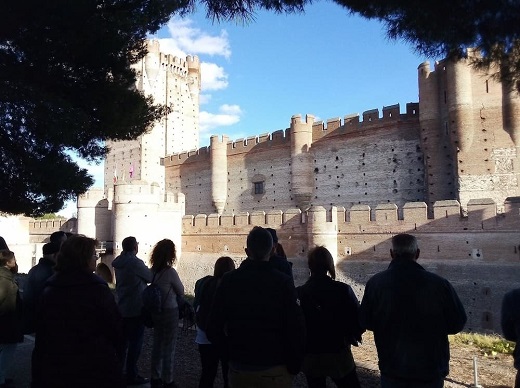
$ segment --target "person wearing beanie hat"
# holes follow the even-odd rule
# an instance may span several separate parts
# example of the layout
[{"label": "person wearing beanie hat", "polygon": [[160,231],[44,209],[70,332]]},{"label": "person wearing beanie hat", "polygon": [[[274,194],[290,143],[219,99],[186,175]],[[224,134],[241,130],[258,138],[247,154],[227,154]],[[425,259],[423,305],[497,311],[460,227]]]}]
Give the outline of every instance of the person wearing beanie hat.
[{"label": "person wearing beanie hat", "polygon": [[35,313],[38,303],[38,301],[43,293],[46,281],[54,274],[54,267],[56,263],[56,258],[58,251],[59,253],[61,243],[57,242],[51,242],[45,244],[42,248],[42,257],[37,264],[29,271],[23,292],[24,308],[24,313],[23,317],[24,325],[24,333],[29,334],[33,333],[35,329]]}]

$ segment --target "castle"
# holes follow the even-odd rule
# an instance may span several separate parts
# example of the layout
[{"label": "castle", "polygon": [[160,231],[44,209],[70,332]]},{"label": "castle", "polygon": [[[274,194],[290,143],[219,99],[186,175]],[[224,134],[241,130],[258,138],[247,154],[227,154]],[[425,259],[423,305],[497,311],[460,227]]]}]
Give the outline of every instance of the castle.
[{"label": "castle", "polygon": [[[238,259],[244,257],[245,237],[254,224],[276,228],[285,250],[293,262],[296,284],[302,283],[308,274],[305,257],[312,245],[326,245],[334,255],[339,278],[350,283],[361,296],[364,283],[371,275],[387,265],[391,235],[408,231],[418,237],[424,266],[452,280],[469,313],[468,330],[499,331],[499,311],[502,294],[516,286],[520,275],[520,189],[518,185],[520,166],[517,150],[520,145],[520,96],[487,74],[468,66],[475,52],[468,52],[469,58],[458,62],[444,60],[436,63],[433,71],[427,62],[418,67],[419,103],[407,103],[404,114],[397,104],[375,109],[322,122],[309,115],[292,117],[288,128],[244,139],[231,140],[226,136],[212,136],[209,147],[198,148],[198,95],[200,87],[200,65],[197,57],[175,58],[161,53],[157,42],[150,42],[150,53],[139,64],[137,87],[164,104],[174,103],[173,115],[159,123],[148,133],[134,141],[109,143],[111,150],[105,161],[105,188],[91,190],[78,198],[77,232],[113,243],[113,255],[119,254],[122,239],[130,234],[138,237],[141,258],[146,259],[155,243],[162,238],[170,238],[177,244],[179,271],[188,290],[192,290],[195,280],[211,272],[215,258],[224,254]],[[57,225],[30,221],[30,236],[42,235]]]}]

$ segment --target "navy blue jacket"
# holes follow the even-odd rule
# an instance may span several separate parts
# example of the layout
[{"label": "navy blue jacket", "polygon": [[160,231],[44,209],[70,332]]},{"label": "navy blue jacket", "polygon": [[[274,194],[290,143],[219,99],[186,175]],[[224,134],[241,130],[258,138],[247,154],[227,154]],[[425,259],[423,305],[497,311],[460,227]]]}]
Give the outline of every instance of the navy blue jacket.
[{"label": "navy blue jacket", "polygon": [[[517,342],[520,337],[520,288],[519,288],[506,293],[502,302],[501,323],[503,334],[506,339],[512,341]],[[513,353],[514,359],[514,365],[516,369],[520,369],[520,349],[517,344]]]},{"label": "navy blue jacket", "polygon": [[360,323],[363,328],[373,331],[378,354],[381,374],[398,379],[425,381],[442,378],[449,373],[449,351],[448,334],[455,334],[462,330],[467,320],[465,311],[454,289],[446,279],[427,271],[413,260],[393,259],[388,269],[375,275],[367,282],[360,312]]},{"label": "navy blue jacket", "polygon": [[28,334],[35,332],[35,314],[39,300],[41,297],[47,281],[54,273],[55,262],[47,258],[41,257],[37,265],[30,269],[25,284],[23,292],[24,320],[24,333]]},{"label": "navy blue jacket", "polygon": [[285,365],[290,373],[295,374],[299,372],[304,357],[305,337],[305,327],[303,315],[297,301],[296,291],[290,277],[273,268],[269,262],[246,259],[239,268],[224,275],[217,289],[206,330],[209,341],[218,346],[226,346],[229,351],[230,362],[241,368],[268,368],[279,365]]}]

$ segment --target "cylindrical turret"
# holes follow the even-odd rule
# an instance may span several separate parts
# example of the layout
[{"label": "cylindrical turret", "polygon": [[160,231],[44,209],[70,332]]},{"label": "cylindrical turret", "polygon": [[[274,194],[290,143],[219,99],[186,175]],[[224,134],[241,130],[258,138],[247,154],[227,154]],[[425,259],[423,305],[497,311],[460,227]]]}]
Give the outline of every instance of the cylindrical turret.
[{"label": "cylindrical turret", "polygon": [[514,87],[514,83],[503,81],[502,84],[502,92],[503,106],[502,104],[503,124],[504,128],[509,134],[516,147],[520,147],[520,95],[518,90]]},{"label": "cylindrical turret", "polygon": [[454,161],[447,156],[451,154],[451,147],[447,114],[441,107],[445,106],[441,99],[444,99],[444,91],[442,87],[445,75],[445,63],[436,64],[435,71],[431,71],[429,62],[424,62],[418,68],[419,100],[420,142],[424,157],[426,193],[427,202],[432,206],[435,201],[453,197],[453,193],[450,194],[450,187],[453,191],[453,186],[447,182],[453,182]]},{"label": "cylindrical turret", "polygon": [[99,241],[109,241],[112,239],[111,232],[111,213],[108,209],[108,201],[104,196],[104,190],[101,188],[92,188],[84,194],[77,197],[77,203],[78,233],[98,240]]},{"label": "cylindrical turret", "polygon": [[214,135],[210,139],[210,149],[211,171],[211,188],[212,202],[215,209],[218,214],[222,214],[226,205],[227,195],[228,168],[227,163],[227,145],[229,138],[226,136],[222,136],[222,141],[220,141],[219,137]]},{"label": "cylindrical turret", "polygon": [[312,206],[308,211],[308,232],[309,250],[316,246],[325,246],[330,251],[335,263],[337,259],[338,245],[337,230],[338,232],[337,207],[332,207],[331,217],[331,221],[327,222],[327,210],[322,206]]},{"label": "cylindrical turret", "polygon": [[310,115],[306,115],[306,121],[302,123],[300,115],[296,115],[291,118],[291,150],[292,194],[297,206],[303,211],[307,210],[310,206],[311,201],[313,194],[314,183],[313,178],[313,157],[310,151],[312,143],[312,128],[314,121],[314,116]]},{"label": "cylindrical turret", "polygon": [[467,60],[463,59],[455,62],[447,62],[447,85],[450,90],[447,96],[450,122],[451,122],[456,132],[457,147],[463,152],[469,151],[474,137],[473,103],[472,93],[471,70]]},{"label": "cylindrical turret", "polygon": [[194,82],[189,85],[191,94],[194,95],[194,94],[198,95],[201,89],[200,65],[200,61],[198,56],[187,56],[186,60],[188,65],[188,74]]}]

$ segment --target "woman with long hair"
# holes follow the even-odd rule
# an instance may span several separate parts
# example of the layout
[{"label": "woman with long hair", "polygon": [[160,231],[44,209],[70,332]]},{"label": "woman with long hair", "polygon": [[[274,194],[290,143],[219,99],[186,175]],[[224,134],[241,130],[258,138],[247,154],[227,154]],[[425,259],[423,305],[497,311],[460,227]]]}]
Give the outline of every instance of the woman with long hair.
[{"label": "woman with long hair", "polygon": [[57,258],[56,273],[49,278],[36,311],[35,328],[35,344],[32,361],[32,388],[45,387],[124,387],[122,372],[122,364],[124,356],[124,341],[122,330],[121,317],[114,298],[106,282],[94,274],[97,258],[95,250],[96,240],[82,235],[74,235],[63,242]]},{"label": "woman with long hair", "polygon": [[297,288],[298,294],[305,318],[307,331],[306,353],[302,370],[306,377],[309,388],[325,388],[327,376],[331,378],[339,388],[356,388],[360,387],[355,364],[351,351],[351,345],[357,345],[361,340],[362,330],[358,322],[359,303],[351,287],[341,282],[335,280],[335,270],[333,256],[324,246],[319,246],[312,249],[308,255],[308,265],[311,274],[309,280],[303,285]]},{"label": "woman with long hair", "polygon": [[162,308],[160,313],[152,315],[154,325],[153,344],[151,363],[151,387],[166,387],[164,388],[176,387],[173,376],[175,347],[179,320],[179,310],[177,302],[177,296],[182,297],[184,294],[184,287],[177,272],[173,267],[176,260],[176,252],[175,245],[170,239],[163,239],[156,244],[152,252],[150,261],[153,276],[152,283],[157,284],[161,290],[162,298]]},{"label": "woman with long hair", "polygon": [[201,361],[202,371],[199,383],[199,388],[212,388],[214,383],[220,360],[224,383],[224,387],[228,388],[228,356],[225,354],[224,349],[220,349],[209,341],[205,332],[206,326],[216,290],[222,278],[226,273],[235,269],[235,263],[230,257],[224,256],[217,259],[215,263],[213,276],[207,276],[198,280],[195,285],[195,299],[194,306],[196,310],[197,334],[195,341],[198,345]]}]

